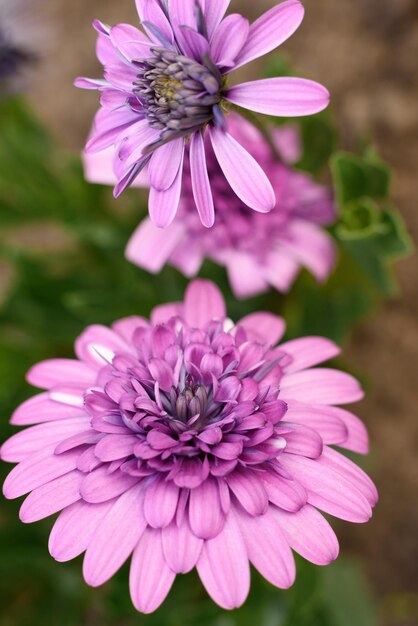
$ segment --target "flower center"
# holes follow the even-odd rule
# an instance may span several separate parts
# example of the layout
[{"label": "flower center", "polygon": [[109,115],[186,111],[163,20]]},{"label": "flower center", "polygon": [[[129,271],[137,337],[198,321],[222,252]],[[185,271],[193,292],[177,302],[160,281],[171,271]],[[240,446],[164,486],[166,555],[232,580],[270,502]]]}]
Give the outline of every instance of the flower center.
[{"label": "flower center", "polygon": [[134,92],[141,101],[147,118],[152,127],[161,131],[161,139],[160,144],[185,135],[191,134],[221,114],[220,104],[222,99],[223,80],[219,71],[206,54],[202,64],[193,59],[164,48],[152,48],[154,57],[141,61],[138,65],[140,71],[134,84]]}]

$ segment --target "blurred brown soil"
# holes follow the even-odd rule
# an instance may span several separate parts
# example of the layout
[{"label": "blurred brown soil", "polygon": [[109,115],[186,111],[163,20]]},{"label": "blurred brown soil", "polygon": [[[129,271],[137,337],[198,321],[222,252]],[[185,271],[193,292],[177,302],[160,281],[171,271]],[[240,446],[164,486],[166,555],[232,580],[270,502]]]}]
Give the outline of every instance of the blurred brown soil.
[{"label": "blurred brown soil", "polygon": [[[358,410],[370,428],[373,453],[368,467],[379,485],[381,500],[373,521],[369,525],[357,527],[342,525],[344,549],[362,556],[375,591],[383,597],[385,626],[418,626],[418,475],[417,362],[418,340],[417,308],[418,300],[417,259],[413,257],[398,265],[402,296],[385,304],[378,315],[356,332],[345,358],[359,370],[365,372],[371,382],[368,397]],[[418,193],[417,184],[418,140],[418,0],[305,0],[306,18],[301,29],[283,48],[299,74],[325,83],[332,93],[333,109],[346,148],[355,149],[361,139],[373,137],[381,154],[395,169],[393,192],[414,238],[418,239]],[[75,91],[71,83],[77,74],[97,76],[99,69],[93,53],[94,35],[89,25],[95,16],[109,23],[135,20],[134,0],[71,0],[41,0],[37,3],[43,21],[51,30],[48,47],[32,81],[31,98],[40,115],[65,145],[77,150],[81,148],[96,106],[96,98]],[[272,0],[232,0],[232,11],[243,9],[252,18],[276,3]]]}]

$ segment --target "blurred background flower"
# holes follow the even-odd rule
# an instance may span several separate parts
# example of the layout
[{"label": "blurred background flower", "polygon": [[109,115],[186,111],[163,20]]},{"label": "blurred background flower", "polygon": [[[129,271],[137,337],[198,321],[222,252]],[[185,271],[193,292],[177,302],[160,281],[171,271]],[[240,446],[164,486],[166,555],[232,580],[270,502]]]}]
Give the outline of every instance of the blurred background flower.
[{"label": "blurred background flower", "polygon": [[[418,236],[416,170],[418,139],[418,78],[415,67],[418,54],[418,14],[415,0],[342,0],[305,0],[306,17],[303,26],[286,45],[285,57],[270,56],[271,71],[262,64],[252,70],[276,76],[291,61],[294,73],[326,83],[331,92],[339,145],[346,151],[332,157],[332,173],[340,217],[331,232],[339,247],[339,259],[335,272],[321,288],[303,271],[286,299],[273,291],[242,306],[230,293],[223,269],[205,261],[201,274],[217,279],[228,299],[228,309],[236,320],[250,308],[270,308],[282,313],[288,324],[288,338],[301,334],[319,334],[348,343],[345,355],[367,387],[367,396],[358,411],[370,429],[373,454],[364,466],[376,479],[381,495],[377,516],[366,527],[337,526],[343,549],[342,560],[323,570],[298,562],[299,578],[292,590],[281,593],[256,579],[247,605],[237,613],[226,615],[205,603],[192,578],[176,588],[175,603],[169,598],[164,612],[146,620],[158,624],[226,624],[279,623],[283,626],[349,626],[355,625],[414,626],[418,623],[417,509],[414,496],[418,473],[416,449],[417,423],[415,416],[418,283],[415,258],[403,260],[397,267],[399,282],[397,292],[387,262],[410,249],[404,228],[392,205],[397,202],[413,236]],[[71,354],[73,337],[90,323],[109,323],[135,311],[147,316],[155,303],[179,299],[186,282],[176,270],[166,266],[156,280],[123,259],[124,248],[138,222],[145,217],[146,197],[134,189],[115,206],[109,189],[84,184],[79,156],[96,106],[92,99],[81,97],[71,84],[76,74],[97,75],[100,70],[91,53],[95,41],[90,22],[98,17],[109,23],[135,21],[136,12],[131,0],[109,3],[103,0],[39,1],[29,4],[24,17],[48,34],[33,48],[39,61],[30,67],[25,101],[13,99],[0,103],[0,303],[0,396],[3,410],[2,439],[13,433],[6,423],[14,408],[32,392],[23,381],[25,371],[38,360]],[[126,569],[101,590],[89,590],[82,582],[79,563],[60,566],[46,556],[48,524],[17,525],[17,508],[12,502],[1,502],[0,517],[2,626],[44,623],[122,625],[138,624],[126,593]],[[329,185],[331,172],[325,166],[336,145],[336,133],[325,116],[300,122],[304,154],[297,167]],[[232,0],[231,9],[254,19],[274,4],[268,0]],[[390,196],[388,171],[376,157],[376,149],[395,170]],[[35,31],[29,25],[15,42],[27,43]]]},{"label": "blurred background flower", "polygon": [[178,216],[173,225],[163,231],[154,226],[150,219],[144,220],[130,240],[126,253],[128,259],[151,272],[160,272],[167,261],[189,277],[196,276],[206,257],[226,267],[231,287],[238,298],[248,298],[267,291],[272,287],[282,292],[289,291],[301,267],[306,267],[321,283],[327,278],[335,262],[336,250],[332,239],[323,227],[335,222],[337,213],[331,188],[320,185],[307,175],[290,166],[302,156],[301,141],[297,127],[266,128],[269,141],[251,124],[235,115],[230,115],[228,119],[229,132],[243,147],[251,149],[254,156],[267,174],[276,196],[276,206],[269,214],[262,214],[252,211],[235,195],[225,179],[209,146],[206,146],[207,165],[217,213],[215,225],[208,230],[201,224],[194,209],[193,191],[188,181],[189,165],[186,155],[185,177]]}]

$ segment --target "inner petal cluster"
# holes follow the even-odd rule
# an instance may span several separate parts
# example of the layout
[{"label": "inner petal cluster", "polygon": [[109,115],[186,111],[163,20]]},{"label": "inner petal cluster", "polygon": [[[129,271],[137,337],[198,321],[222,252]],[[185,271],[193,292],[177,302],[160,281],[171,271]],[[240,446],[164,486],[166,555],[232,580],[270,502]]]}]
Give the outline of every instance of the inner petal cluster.
[{"label": "inner petal cluster", "polygon": [[[92,425],[98,434],[94,452],[98,460],[116,462],[122,471],[137,477],[151,476],[157,472],[180,487],[197,487],[211,475],[215,477],[226,476],[240,466],[258,466],[276,458],[287,445],[279,425],[286,411],[287,405],[278,398],[282,362],[287,356],[253,341],[248,341],[244,330],[236,327],[229,331],[225,329],[225,322],[211,322],[205,330],[193,329],[174,317],[169,323],[152,328],[138,328],[133,339],[136,355],[117,355],[102,370],[99,377],[100,385],[86,392],[85,406],[92,418]],[[116,455],[122,458],[109,458],[106,450],[117,450]]]}]

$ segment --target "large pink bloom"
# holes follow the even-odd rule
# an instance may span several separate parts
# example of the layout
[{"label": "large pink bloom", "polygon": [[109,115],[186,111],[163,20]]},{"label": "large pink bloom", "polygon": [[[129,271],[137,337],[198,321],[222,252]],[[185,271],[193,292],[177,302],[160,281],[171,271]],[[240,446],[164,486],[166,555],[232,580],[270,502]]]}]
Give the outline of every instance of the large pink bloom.
[{"label": "large pink bloom", "polygon": [[27,374],[30,383],[47,390],[22,404],[11,419],[15,425],[35,425],[8,439],[1,451],[4,460],[18,463],[5,480],[4,493],[8,499],[28,494],[20,510],[21,521],[29,523],[62,511],[54,525],[49,544],[51,555],[63,562],[84,553],[84,577],[93,587],[107,581],[131,555],[130,590],[134,605],[146,614],[155,610],[167,596],[176,575],[195,568],[212,599],[227,610],[244,603],[250,587],[250,561],[271,584],[287,589],[296,578],[292,549],[314,563],[324,566],[338,556],[338,543],[334,533],[318,509],[347,521],[366,522],[378,497],[373,483],[357,466],[329,445],[365,453],[368,445],[364,424],[349,411],[333,406],[357,401],[364,396],[355,378],[333,369],[312,367],[338,354],[338,348],[326,338],[310,337],[276,345],[284,333],[284,321],[269,313],[254,313],[235,325],[227,318],[223,298],[213,283],[197,280],[188,287],[184,303],[161,306],[153,311],[151,321],[134,317],[116,322],[112,327],[90,326],[76,342],[77,360],[55,359],[38,364]]},{"label": "large pink bloom", "polygon": [[[252,148],[257,160],[268,174],[276,194],[277,202],[275,209],[267,215],[249,210],[232,191],[223,175],[210,146],[206,145],[208,170],[212,186],[217,216],[216,224],[210,229],[203,227],[194,208],[192,185],[184,183],[178,216],[173,224],[163,231],[146,218],[138,228],[127,247],[127,259],[149,271],[158,273],[168,261],[189,277],[195,277],[206,257],[226,267],[232,287],[237,297],[244,298],[264,292],[271,286],[282,292],[288,292],[302,266],[307,267],[320,282],[326,279],[335,263],[335,247],[332,239],[321,226],[334,222],[336,211],[331,190],[315,182],[307,175],[290,167],[290,163],[300,156],[300,143],[297,129],[289,126],[268,130],[282,161],[273,155],[271,147],[253,126],[236,115],[230,115],[229,132],[246,148]],[[87,169],[89,177],[103,179],[104,172],[110,168],[101,169],[87,159]],[[186,158],[186,169],[190,161]]]},{"label": "large pink bloom", "polygon": [[87,145],[87,152],[99,152],[113,145],[113,167],[118,181],[115,188],[115,196],[120,195],[147,167],[147,179],[151,188],[149,206],[151,218],[157,226],[166,227],[172,222],[177,211],[182,184],[185,145],[190,141],[190,163],[194,200],[204,226],[212,226],[215,218],[211,185],[207,171],[204,137],[207,133],[219,164],[232,189],[244,203],[256,211],[269,212],[275,205],[275,194],[267,176],[255,160],[228,132],[228,122],[225,111],[233,105],[264,114],[279,116],[297,116],[315,113],[325,108],[330,100],[326,89],[314,81],[284,77],[260,80],[227,87],[228,77],[232,71],[276,48],[291,36],[301,23],[304,10],[299,0],[288,0],[271,9],[250,26],[244,17],[235,13],[223,18],[231,0],[135,0],[143,32],[125,23],[112,28],[97,21],[93,24],[98,32],[97,54],[104,67],[104,80],[78,78],[75,85],[88,89],[98,89],[101,93],[101,108],[96,117],[92,135]]}]

